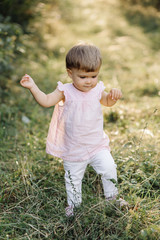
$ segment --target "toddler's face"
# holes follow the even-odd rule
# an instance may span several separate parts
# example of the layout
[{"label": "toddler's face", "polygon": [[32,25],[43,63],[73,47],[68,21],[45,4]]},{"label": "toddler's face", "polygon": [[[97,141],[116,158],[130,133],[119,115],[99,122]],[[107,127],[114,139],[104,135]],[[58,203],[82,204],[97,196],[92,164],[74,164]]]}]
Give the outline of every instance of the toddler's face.
[{"label": "toddler's face", "polygon": [[96,86],[98,81],[98,76],[99,70],[92,72],[86,72],[82,70],[75,69],[69,70],[71,69],[67,69],[67,71],[70,78],[71,76],[72,82],[73,80],[73,85],[79,90],[83,92],[87,92]]}]

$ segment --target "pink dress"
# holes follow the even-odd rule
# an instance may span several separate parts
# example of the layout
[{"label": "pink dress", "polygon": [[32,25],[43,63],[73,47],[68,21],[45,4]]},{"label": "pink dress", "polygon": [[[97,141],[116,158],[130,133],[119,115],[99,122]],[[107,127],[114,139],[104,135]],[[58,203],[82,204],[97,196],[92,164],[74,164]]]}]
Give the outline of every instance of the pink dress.
[{"label": "pink dress", "polygon": [[61,158],[68,161],[84,161],[89,159],[95,154],[100,151],[104,149],[109,149],[109,140],[108,136],[104,133],[103,128],[103,115],[100,102],[101,95],[105,88],[103,82],[101,81],[93,88],[87,92],[82,92],[75,88],[72,83],[68,83],[64,84],[59,81],[57,89],[64,92],[65,98],[65,102],[60,102],[55,106],[48,133],[46,145],[46,152],[51,155]]}]

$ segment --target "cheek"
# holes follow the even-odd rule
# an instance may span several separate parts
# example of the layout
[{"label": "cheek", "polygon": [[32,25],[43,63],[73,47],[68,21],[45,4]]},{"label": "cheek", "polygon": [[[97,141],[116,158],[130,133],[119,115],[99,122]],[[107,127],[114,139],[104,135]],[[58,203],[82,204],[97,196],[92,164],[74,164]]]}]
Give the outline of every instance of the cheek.
[{"label": "cheek", "polygon": [[77,81],[76,81],[78,85],[83,85],[83,81],[84,83],[83,79],[77,79]]},{"label": "cheek", "polygon": [[98,82],[98,79],[96,79],[98,78],[94,79],[94,84],[95,86]]},{"label": "cheek", "polygon": [[74,84],[80,86],[81,85],[81,81],[79,79],[75,79],[74,83],[76,83]]}]

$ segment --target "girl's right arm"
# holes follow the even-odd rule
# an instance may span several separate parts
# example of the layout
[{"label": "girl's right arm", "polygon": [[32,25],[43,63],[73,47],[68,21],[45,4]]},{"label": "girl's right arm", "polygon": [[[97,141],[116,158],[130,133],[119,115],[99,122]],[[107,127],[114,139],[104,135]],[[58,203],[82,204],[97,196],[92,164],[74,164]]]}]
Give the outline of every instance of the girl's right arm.
[{"label": "girl's right arm", "polygon": [[34,81],[29,75],[25,74],[22,78],[20,82],[21,86],[22,86],[29,89],[32,94],[37,102],[42,106],[45,107],[50,107],[56,105],[59,101],[64,100],[64,95],[62,91],[60,91],[57,89],[53,92],[49,94],[46,94],[41,91],[35,83]]}]

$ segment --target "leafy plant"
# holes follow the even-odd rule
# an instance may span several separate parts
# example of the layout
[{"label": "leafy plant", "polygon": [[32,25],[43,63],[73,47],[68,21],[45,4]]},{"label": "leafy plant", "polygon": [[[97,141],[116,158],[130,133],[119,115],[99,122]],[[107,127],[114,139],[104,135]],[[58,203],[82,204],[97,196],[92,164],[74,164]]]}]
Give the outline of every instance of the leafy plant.
[{"label": "leafy plant", "polygon": [[12,24],[9,20],[9,18],[4,18],[1,14],[0,17],[0,48],[0,90],[1,92],[6,88],[7,84],[7,80],[10,76],[13,70],[14,69],[13,64],[16,58],[17,54],[21,54],[24,50],[22,45],[21,38],[23,31],[20,25],[13,23]]},{"label": "leafy plant", "polygon": [[31,19],[33,18],[35,14],[34,10],[34,6],[36,6],[39,1],[40,3],[40,0],[33,0],[35,1],[29,0],[23,0],[25,1],[19,0],[11,0],[13,1],[7,0],[1,0],[0,7],[0,12],[4,17],[8,17],[9,15],[11,22],[20,23],[23,27],[27,26],[30,20]]},{"label": "leafy plant", "polygon": [[132,4],[136,5],[134,4],[141,5],[142,5],[146,7],[147,6],[151,6],[157,8],[159,11],[160,9],[160,4],[159,0],[128,0],[124,2],[129,2],[127,3]]}]

